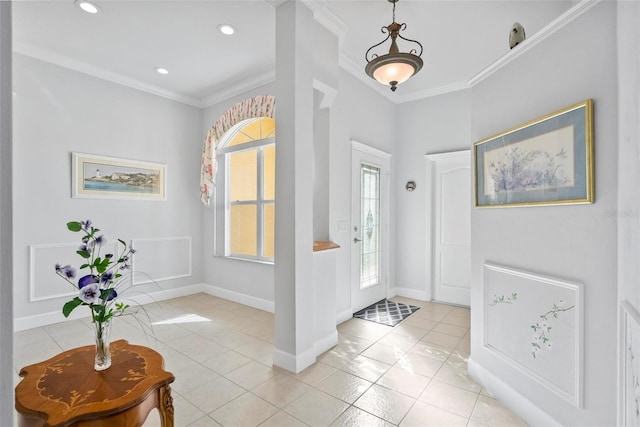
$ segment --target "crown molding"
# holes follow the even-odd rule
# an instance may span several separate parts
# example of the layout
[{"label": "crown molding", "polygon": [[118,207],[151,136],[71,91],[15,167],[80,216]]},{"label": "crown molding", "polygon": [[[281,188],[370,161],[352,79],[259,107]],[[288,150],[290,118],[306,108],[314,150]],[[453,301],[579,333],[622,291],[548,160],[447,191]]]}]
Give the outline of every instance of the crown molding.
[{"label": "crown molding", "polygon": [[320,102],[319,109],[323,109],[330,108],[335,100],[337,96],[338,91],[333,87],[315,78],[313,80],[313,87],[317,90],[322,94],[322,98]]},{"label": "crown molding", "polygon": [[263,0],[263,1],[271,6],[275,9],[276,8],[280,5],[286,2],[288,0]]},{"label": "crown molding", "polygon": [[314,13],[323,8],[325,8],[329,1],[325,0],[301,0],[301,2],[311,9]]},{"label": "crown molding", "polygon": [[13,43],[13,50],[14,52],[60,66],[69,69],[93,76],[94,77],[155,95],[195,107],[202,108],[201,101],[195,98],[190,97],[139,81],[116,73],[110,72],[95,66],[64,56],[42,50],[26,44],[18,43]]},{"label": "crown molding", "polygon": [[[348,29],[348,25],[326,7],[329,1],[325,0],[301,0],[313,13],[314,19],[333,34],[338,37],[340,46],[341,46]],[[262,0],[275,8],[287,1],[288,0]]]},{"label": "crown molding", "polygon": [[64,56],[45,51],[26,44],[14,43],[13,48],[14,52],[50,63],[75,71],[90,75],[97,78],[144,92],[202,109],[207,108],[218,103],[269,83],[275,81],[275,70],[255,76],[199,99],[190,97],[145,83],[116,73],[110,72],[95,66]]},{"label": "crown molding", "polygon": [[302,2],[310,8],[313,12],[314,19],[339,39],[339,45],[341,46],[348,29],[348,25],[344,21],[334,14],[326,7],[327,3],[327,0],[302,0]]},{"label": "crown molding", "polygon": [[565,26],[600,2],[602,0],[582,0],[536,33],[531,38],[526,39],[496,61],[484,69],[468,80],[469,87],[473,87],[499,70]]},{"label": "crown molding", "polygon": [[274,69],[265,73],[252,77],[234,85],[230,86],[224,90],[216,91],[212,94],[203,98],[201,102],[201,108],[207,108],[238,95],[257,88],[269,83],[274,82],[276,77]]},{"label": "crown molding", "polygon": [[437,96],[454,92],[468,89],[471,87],[467,81],[459,81],[453,83],[428,89],[421,91],[413,92],[402,96],[400,103],[404,103]]}]

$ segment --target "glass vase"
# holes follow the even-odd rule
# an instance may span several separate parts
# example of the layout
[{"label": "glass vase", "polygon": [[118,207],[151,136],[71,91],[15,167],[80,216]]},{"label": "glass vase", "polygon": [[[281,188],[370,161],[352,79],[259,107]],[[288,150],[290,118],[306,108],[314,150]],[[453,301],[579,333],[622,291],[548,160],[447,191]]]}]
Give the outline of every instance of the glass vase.
[{"label": "glass vase", "polygon": [[96,349],[95,360],[94,367],[96,371],[100,371],[108,369],[111,365],[110,338],[111,320],[103,322],[94,322]]}]

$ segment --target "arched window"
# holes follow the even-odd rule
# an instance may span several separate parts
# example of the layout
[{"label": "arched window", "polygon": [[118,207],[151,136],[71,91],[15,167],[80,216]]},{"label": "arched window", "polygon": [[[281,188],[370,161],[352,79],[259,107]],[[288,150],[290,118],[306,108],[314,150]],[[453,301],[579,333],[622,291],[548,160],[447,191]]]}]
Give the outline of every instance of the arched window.
[{"label": "arched window", "polygon": [[267,118],[274,118],[275,114],[275,97],[271,95],[265,95],[246,99],[236,104],[219,117],[218,119],[208,131],[203,144],[201,157],[200,186],[201,200],[206,206],[210,206],[210,201],[216,185],[215,179],[217,174],[218,164],[216,153],[217,149],[222,138],[236,125],[246,119],[262,117]]},{"label": "arched window", "polygon": [[267,117],[258,117],[241,121],[229,129],[220,140],[215,154],[219,162],[217,198],[224,194],[223,199],[218,199],[218,203],[224,202],[224,209],[217,210],[224,213],[224,236],[223,243],[225,256],[269,262],[273,262],[274,256],[275,200],[275,120]]}]

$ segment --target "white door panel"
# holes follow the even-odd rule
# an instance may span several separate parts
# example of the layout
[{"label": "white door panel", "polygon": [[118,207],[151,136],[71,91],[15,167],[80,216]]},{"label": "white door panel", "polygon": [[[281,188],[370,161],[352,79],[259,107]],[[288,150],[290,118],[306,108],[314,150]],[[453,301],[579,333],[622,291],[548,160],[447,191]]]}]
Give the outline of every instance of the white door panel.
[{"label": "white door panel", "polygon": [[431,248],[430,253],[431,258],[426,261],[434,267],[428,276],[432,279],[432,295],[434,300],[444,302],[468,306],[470,301],[470,233],[471,194],[470,151],[458,152],[427,156],[431,196],[430,213],[431,224],[428,239]]}]

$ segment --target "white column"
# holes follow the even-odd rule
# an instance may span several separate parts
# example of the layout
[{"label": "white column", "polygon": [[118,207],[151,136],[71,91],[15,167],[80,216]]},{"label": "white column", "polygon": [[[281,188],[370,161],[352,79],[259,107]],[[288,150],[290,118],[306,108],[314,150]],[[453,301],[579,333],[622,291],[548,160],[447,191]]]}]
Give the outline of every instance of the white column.
[{"label": "white column", "polygon": [[299,372],[315,362],[313,311],[313,174],[313,34],[314,22],[311,10],[301,1],[288,0],[276,8],[276,123],[277,129],[276,176],[275,301],[275,321],[276,339],[273,364],[293,372]]},{"label": "white column", "polygon": [[11,62],[11,2],[0,1],[0,426],[13,426],[14,401],[13,392],[13,309],[12,246],[12,95]]}]

